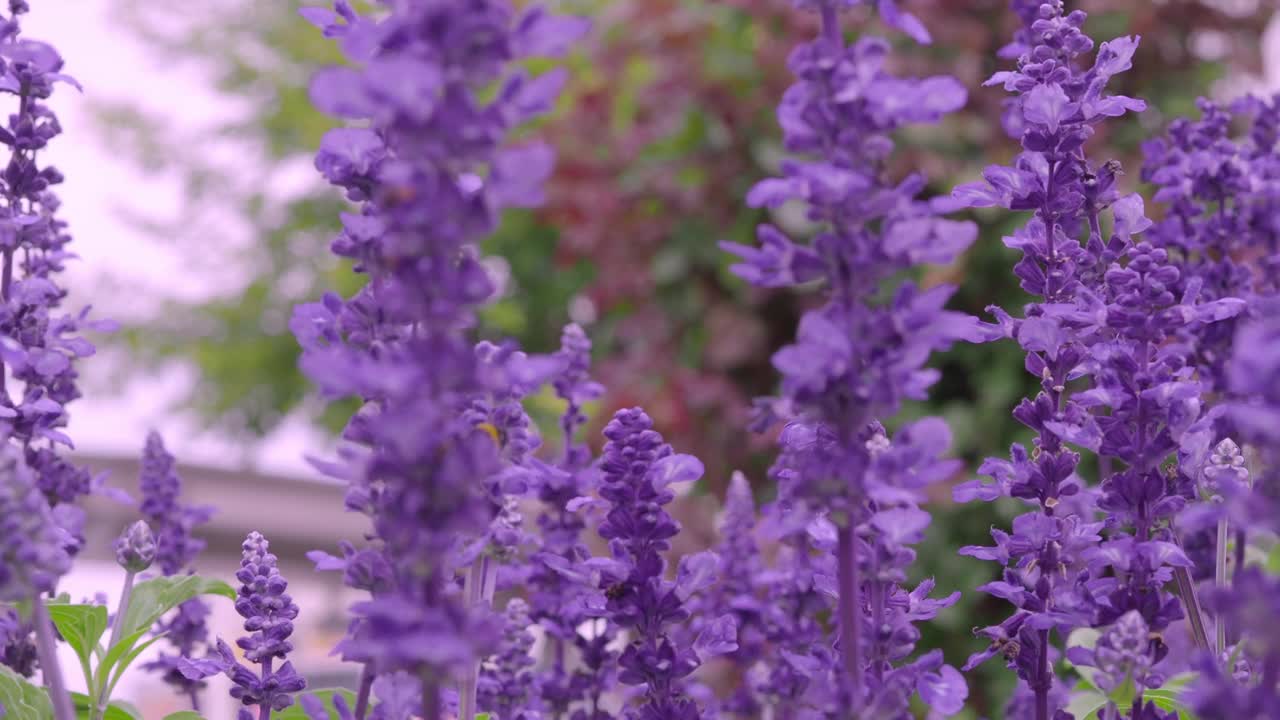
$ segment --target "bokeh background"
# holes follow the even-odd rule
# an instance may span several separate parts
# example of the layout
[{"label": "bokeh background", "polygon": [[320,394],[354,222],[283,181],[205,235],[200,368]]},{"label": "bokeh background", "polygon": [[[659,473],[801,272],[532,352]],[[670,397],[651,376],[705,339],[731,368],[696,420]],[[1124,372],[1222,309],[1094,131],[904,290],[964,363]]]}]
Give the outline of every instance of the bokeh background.
[{"label": "bokeh background", "polygon": [[[301,553],[360,532],[360,523],[341,513],[340,490],[318,480],[303,458],[328,453],[348,406],[322,406],[296,369],[297,348],[286,327],[292,306],[330,287],[353,290],[357,281],[325,251],[343,201],[313,172],[310,156],[331,121],[310,108],[305,87],[313,68],[339,60],[332,46],[297,16],[297,0],[61,0],[34,4],[27,32],[57,44],[85,93],[63,92],[53,100],[67,131],[50,153],[68,179],[61,192],[81,260],[71,272],[72,297],[125,324],[86,368],[86,398],[74,405],[71,432],[83,462],[111,472],[111,484],[136,491],[137,457],[147,428],[161,429],[179,460],[193,500],[219,505],[201,568],[228,573],[244,532],[259,528],[273,540],[303,607],[299,666],[321,682],[342,682],[346,670],[326,655],[342,628],[346,598],[334,579],[313,574]],[[742,204],[746,188],[776,168],[781,156],[773,108],[791,79],[784,64],[790,47],[814,33],[814,18],[792,11],[790,0],[559,0],[560,9],[593,16],[596,30],[570,61],[573,78],[556,114],[531,130],[557,146],[560,158],[544,209],[509,213],[500,232],[485,244],[509,275],[507,295],[483,313],[483,334],[515,337],[531,352],[553,351],[563,322],[583,323],[596,342],[597,374],[610,390],[598,407],[593,434],[615,408],[642,403],[672,444],[705,460],[708,478],[681,502],[687,548],[714,542],[714,508],[733,468],[746,471],[764,501],[773,438],[748,435],[744,427],[750,398],[773,390],[770,353],[791,338],[798,315],[815,298],[750,289],[729,274],[717,240],[749,241],[763,214]],[[1090,0],[1071,4],[1091,12],[1087,30],[1098,39],[1136,32],[1143,47],[1117,92],[1145,97],[1152,107],[1138,118],[1112,123],[1095,139],[1092,157],[1120,159],[1137,188],[1141,140],[1193,109],[1197,95],[1220,99],[1280,89],[1280,20],[1273,0]],[[904,132],[895,161],[900,172],[921,168],[940,194],[1017,150],[1000,129],[1001,89],[981,89],[1014,25],[1003,0],[904,0],[934,34],[935,45],[923,49],[896,37],[895,69],[912,74],[954,73],[972,90],[968,107],[939,126]],[[955,452],[972,468],[1019,437],[1007,411],[1030,387],[1013,346],[962,347],[935,359],[944,374],[931,402],[906,414],[942,413],[956,432]],[[954,507],[944,492],[931,506],[936,518],[915,570],[947,589],[969,590],[986,580],[991,568],[954,555],[956,546],[984,541],[990,524],[1007,522],[1012,507]],[[977,314],[988,304],[1019,305],[1010,269],[1015,259],[999,240],[1014,224],[1006,213],[976,213],[983,237],[959,264],[931,271],[922,281],[960,284],[954,306]],[[927,631],[921,646],[941,646],[954,664],[978,645],[969,632],[1001,609],[969,591]],[[994,663],[971,677],[973,717],[998,717],[1011,678]],[[89,556],[69,582],[71,593],[88,596],[118,583],[117,574],[103,554]],[[151,717],[180,707],[161,684],[137,677],[121,691]],[[92,532],[105,543],[127,519],[129,511],[103,504],[94,507]],[[531,400],[534,415],[548,421],[560,410],[550,396]],[[225,635],[235,634],[235,616],[227,606],[216,619]],[[211,717],[231,716],[231,707],[213,705]]]}]

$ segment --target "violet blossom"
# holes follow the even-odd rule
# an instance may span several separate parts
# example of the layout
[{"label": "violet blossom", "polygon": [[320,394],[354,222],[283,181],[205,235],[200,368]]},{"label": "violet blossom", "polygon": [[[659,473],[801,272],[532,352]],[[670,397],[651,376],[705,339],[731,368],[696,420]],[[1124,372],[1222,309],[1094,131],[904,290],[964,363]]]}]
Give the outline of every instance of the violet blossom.
[{"label": "violet blossom", "polygon": [[741,472],[734,472],[723,503],[723,515],[719,525],[720,543],[713,549],[720,559],[719,580],[690,602],[689,636],[695,638],[713,623],[723,618],[732,618],[736,632],[737,649],[725,655],[733,664],[742,681],[719,705],[720,712],[755,718],[761,711],[761,703],[750,680],[751,673],[765,655],[767,640],[762,616],[766,608],[760,596],[760,577],[766,570],[755,535],[757,521],[755,504],[750,484]]},{"label": "violet blossom", "polygon": [[[1129,68],[1138,38],[1121,38],[1101,44],[1090,67],[1082,67],[1081,56],[1093,49],[1093,41],[1081,31],[1086,15],[1079,10],[1066,14],[1060,2],[1041,3],[1025,33],[1017,70],[997,72],[989,81],[1015,94],[1007,108],[1006,129],[1017,131],[1023,150],[1010,167],[988,166],[983,182],[958,187],[953,196],[970,207],[997,206],[1035,214],[1004,243],[1024,254],[1014,269],[1022,288],[1037,298],[1018,320],[993,307],[1004,335],[1016,340],[1027,353],[1026,369],[1040,380],[1040,394],[1017,405],[1013,417],[1036,433],[1033,453],[1015,443],[1009,460],[988,459],[979,470],[996,482],[958,485],[954,496],[960,501],[1011,496],[1036,505],[1035,509],[1015,520],[1012,535],[993,528],[994,548],[962,548],[961,553],[1000,563],[1005,568],[1000,580],[982,588],[1012,604],[1016,610],[1007,622],[980,630],[990,647],[969,659],[966,669],[1000,653],[1033,693],[1033,718],[1046,720],[1063,712],[1051,703],[1053,685],[1051,633],[1055,629],[1064,637],[1074,627],[1093,625],[1092,601],[1082,582],[1089,577],[1083,552],[1098,541],[1102,524],[1091,522],[1092,509],[1076,471],[1080,456],[1064,444],[1070,442],[1097,450],[1103,442],[1122,442],[1133,418],[1123,411],[1114,420],[1115,433],[1104,436],[1085,404],[1075,398],[1068,385],[1094,363],[1130,359],[1127,345],[1100,340],[1091,358],[1092,332],[1112,319],[1091,288],[1101,285],[1102,274],[1131,247],[1130,235],[1148,227],[1138,195],[1121,197],[1115,184],[1120,167],[1113,161],[1093,165],[1082,150],[1098,121],[1146,108],[1141,100],[1105,93],[1109,78]],[[1137,472],[1146,476],[1154,450],[1139,441]],[[1092,405],[1133,398],[1132,393],[1103,394],[1097,390]],[[1109,237],[1102,234],[1100,216],[1111,207],[1116,221]],[[1114,278],[1134,272],[1114,267]],[[1137,311],[1116,318],[1135,319]]]},{"label": "violet blossom", "polygon": [[[27,519],[8,518],[10,551],[22,550],[21,567],[13,565],[12,555],[5,561],[4,594],[11,600],[32,600],[30,627],[25,621],[5,622],[1,660],[13,662],[18,672],[31,673],[30,656],[38,655],[57,719],[69,720],[74,713],[55,656],[52,628],[41,595],[52,593],[70,558],[82,547],[83,512],[73,503],[96,488],[88,472],[64,457],[72,442],[63,430],[68,422],[67,405],[80,396],[75,362],[94,353],[94,345],[79,334],[86,330],[110,330],[110,322],[88,320],[88,310],[67,314],[62,306],[67,294],[57,280],[71,254],[67,247],[71,240],[66,223],[58,217],[60,201],[50,188],[65,179],[55,167],[43,163],[42,151],[63,129],[47,102],[59,82],[79,87],[75,80],[62,72],[64,62],[53,46],[21,36],[21,16],[30,9],[27,1],[9,0],[7,17],[0,16],[0,92],[13,96],[14,104],[0,130],[0,142],[10,149],[0,180],[0,365],[0,433],[4,438],[4,490],[11,512],[27,513]],[[30,632],[35,629],[34,654]]]},{"label": "violet blossom", "polygon": [[[259,533],[251,531],[242,545],[242,561],[236,577],[241,584],[237,591],[236,610],[244,619],[244,630],[250,633],[236,640],[249,664],[262,666],[256,671],[240,662],[225,641],[218,639],[215,653],[204,659],[180,661],[180,671],[194,680],[220,673],[225,674],[232,680],[231,696],[241,702],[238,720],[253,720],[254,714],[248,709],[256,705],[258,720],[268,720],[272,712],[282,710],[293,704],[293,694],[305,689],[306,683],[285,657],[294,648],[290,638],[299,609],[287,592],[287,582],[277,569],[278,559],[269,550],[269,542]],[[276,660],[284,661],[277,668],[274,664]]]},{"label": "violet blossom", "polygon": [[[329,396],[357,396],[366,403],[346,427],[340,460],[325,469],[350,483],[346,505],[372,518],[380,560],[363,565],[379,572],[371,599],[355,605],[349,635],[339,646],[344,658],[365,664],[355,715],[364,718],[374,677],[401,670],[423,678],[423,714],[430,720],[440,717],[442,686],[456,678],[468,684],[478,662],[497,645],[498,629],[483,603],[468,602],[476,584],[460,593],[453,578],[495,518],[495,502],[483,488],[503,471],[502,447],[465,412],[478,400],[509,386],[524,370],[504,363],[497,374],[481,366],[468,335],[477,309],[495,295],[494,283],[480,260],[477,243],[495,228],[501,208],[537,206],[554,158],[544,145],[501,146],[509,131],[549,108],[565,76],[558,70],[533,78],[510,67],[520,57],[560,55],[585,28],[583,21],[557,17],[536,6],[519,14],[504,0],[392,3],[380,17],[360,17],[345,0],[337,0],[333,10],[305,7],[302,13],[337,42],[353,66],[324,69],[313,81],[310,95],[319,109],[357,124],[326,133],[316,158],[316,168],[360,209],[343,215],[343,231],[331,247],[369,280],[350,300],[329,293],[320,303],[298,307],[291,326],[304,349],[302,367]],[[342,559],[319,557],[330,568],[361,557],[353,550]],[[464,692],[464,710],[475,694]]]},{"label": "violet blossom", "polygon": [[543,509],[537,519],[539,547],[528,559],[527,589],[531,619],[545,631],[550,646],[551,663],[539,671],[538,688],[545,713],[554,720],[561,720],[571,716],[594,720],[602,717],[601,701],[616,679],[616,653],[609,649],[618,629],[590,605],[597,590],[591,572],[582,572],[592,555],[581,536],[587,525],[583,514],[570,510],[570,503],[594,490],[600,477],[588,447],[576,436],[588,419],[583,405],[603,395],[603,387],[590,378],[591,342],[581,327],[571,324],[563,329],[558,357],[561,369],[552,382],[556,395],[566,403],[560,421],[562,447],[554,463],[539,464],[537,496]]},{"label": "violet blossom", "polygon": [[[1158,186],[1154,200],[1168,205],[1168,214],[1146,234],[1153,243],[1168,250],[1181,271],[1178,293],[1192,285],[1207,300],[1238,298],[1252,305],[1275,294],[1280,285],[1280,224],[1273,209],[1280,198],[1280,153],[1275,136],[1280,113],[1275,97],[1269,100],[1248,96],[1226,107],[1202,98],[1196,102],[1202,117],[1198,120],[1180,118],[1171,123],[1165,135],[1144,143],[1143,178]],[[1188,337],[1194,344],[1194,360],[1202,381],[1214,394],[1226,392],[1226,370],[1238,321],[1229,321],[1199,326]],[[1235,120],[1247,120],[1247,132],[1238,138],[1231,135]],[[1230,428],[1220,428],[1219,438]]]},{"label": "violet blossom", "polygon": [[[140,513],[156,536],[156,553],[155,564],[165,576],[189,573],[193,562],[205,546],[205,542],[192,534],[196,527],[208,521],[212,513],[212,508],[185,505],[181,502],[182,484],[173,455],[166,450],[161,436],[152,430],[147,436],[142,456],[139,483],[141,495]],[[206,602],[197,596],[181,604],[172,614],[157,625],[157,632],[163,634],[166,644],[173,648],[174,653],[163,652],[142,667],[162,674],[165,682],[190,699],[193,709],[199,708],[199,691],[205,687],[204,680],[187,678],[179,669],[181,659],[195,657],[208,640],[207,618],[211,610]]]},{"label": "violet blossom", "polygon": [[536,684],[537,674],[532,670],[536,662],[531,652],[535,639],[529,629],[532,624],[528,605],[523,599],[514,598],[508,601],[504,614],[503,638],[497,653],[482,664],[479,683],[479,708],[504,720],[542,720],[535,706],[538,690]]},{"label": "violet blossom", "polygon": [[[788,201],[802,201],[818,231],[810,246],[798,244],[770,224],[759,227],[760,249],[725,243],[742,261],[732,269],[751,283],[765,287],[796,286],[823,280],[828,303],[803,315],[795,343],[780,350],[772,360],[782,376],[782,398],[761,402],[760,426],[784,419],[783,452],[772,473],[779,483],[780,510],[792,516],[791,527],[801,528],[821,511],[835,524],[841,654],[835,684],[819,683],[839,691],[826,701],[833,706],[868,706],[887,713],[903,712],[914,685],[943,713],[953,713],[963,690],[944,697],[931,693],[932,672],[941,667],[940,654],[889,672],[889,665],[906,657],[865,636],[863,625],[887,618],[903,563],[912,556],[902,547],[919,539],[918,491],[927,482],[943,479],[955,466],[937,459],[949,439],[945,429],[930,421],[902,430],[904,454],[891,453],[892,479],[873,481],[878,449],[890,445],[877,420],[894,415],[905,399],[922,399],[939,374],[924,367],[930,353],[962,340],[981,340],[987,335],[972,318],[942,309],[953,290],[945,285],[922,290],[909,281],[898,285],[886,304],[876,299],[900,271],[923,263],[950,263],[976,238],[976,226],[938,217],[945,204],[917,199],[926,181],[916,173],[893,186],[884,178],[883,163],[894,147],[889,133],[910,123],[933,122],[964,104],[966,91],[952,78],[896,79],[884,70],[889,43],[871,36],[846,47],[840,29],[840,11],[851,3],[829,0],[803,3],[821,14],[821,36],[793,51],[789,64],[799,81],[786,92],[777,112],[787,150],[804,158],[785,161],[782,176],[758,183],[746,198],[751,206],[775,208]],[[880,528],[890,523],[883,513],[911,515],[910,530],[880,546]],[[882,18],[921,40],[928,36],[906,24],[893,3],[880,3]],[[921,479],[904,488],[894,486],[909,473]]]},{"label": "violet blossom", "polygon": [[685,602],[714,581],[720,559],[708,551],[681,558],[675,581],[665,579],[666,561],[664,555],[681,526],[663,507],[674,499],[672,484],[697,480],[703,474],[702,464],[692,456],[675,454],[652,427],[652,420],[639,408],[619,410],[603,431],[607,441],[601,466],[600,499],[609,506],[597,532],[608,541],[613,561],[602,565],[601,585],[608,619],[630,633],[630,641],[617,660],[621,683],[644,686],[644,699],[630,704],[624,716],[629,720],[699,720],[702,712],[683,686],[684,680],[707,658],[737,649],[731,618],[704,630],[692,644],[683,643],[675,629],[689,617]]}]

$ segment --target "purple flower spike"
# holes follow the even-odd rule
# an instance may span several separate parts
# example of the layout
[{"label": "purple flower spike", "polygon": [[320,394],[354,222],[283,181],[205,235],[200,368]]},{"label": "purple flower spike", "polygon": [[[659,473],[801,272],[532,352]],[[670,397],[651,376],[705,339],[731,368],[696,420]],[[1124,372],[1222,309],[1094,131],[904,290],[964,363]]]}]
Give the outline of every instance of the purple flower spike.
[{"label": "purple flower spike", "polygon": [[29,600],[37,595],[53,592],[59,578],[71,568],[68,550],[72,543],[72,538],[38,488],[34,474],[24,461],[20,449],[8,442],[0,445],[0,601],[11,603]]},{"label": "purple flower spike", "polygon": [[[249,663],[262,666],[257,673],[238,661],[230,647],[219,638],[215,653],[202,660],[182,659],[178,668],[188,679],[197,680],[219,673],[225,674],[234,682],[229,694],[242,703],[240,718],[253,718],[247,708],[258,706],[260,720],[267,720],[272,712],[282,710],[293,704],[293,694],[305,689],[306,683],[285,658],[293,648],[289,639],[293,631],[293,620],[298,616],[298,607],[287,592],[287,581],[279,574],[276,556],[270,553],[268,543],[260,533],[251,532],[242,545],[242,562],[235,578],[240,581],[235,608],[244,619],[244,628],[249,634],[238,639],[237,643]],[[285,661],[278,667],[273,667],[276,659]]]},{"label": "purple flower spike", "polygon": [[[181,502],[182,481],[176,470],[175,458],[166,449],[160,435],[152,430],[147,436],[142,457],[139,484],[141,495],[140,511],[156,538],[155,564],[165,576],[188,573],[195,559],[205,546],[204,541],[193,536],[194,529],[208,520],[212,514],[211,508],[190,506]],[[162,674],[164,680],[178,692],[191,698],[193,705],[197,702],[198,694],[206,685],[201,679],[192,679],[183,674],[179,666],[184,658],[193,658],[208,639],[206,619],[211,611],[201,598],[191,598],[159,624],[157,630],[164,633],[166,643],[175,650],[175,655],[163,652],[142,667]]]},{"label": "purple flower spike", "polygon": [[[1017,69],[995,73],[986,85],[1000,85],[1013,95],[1006,105],[1005,127],[1021,141],[1023,151],[1009,167],[988,167],[982,181],[956,188],[953,197],[967,205],[1033,212],[1032,218],[1004,242],[1023,254],[1014,269],[1022,288],[1035,297],[1020,319],[993,307],[1001,331],[1026,351],[1025,369],[1041,383],[1038,396],[1021,401],[1012,415],[1035,434],[1032,450],[1014,444],[1008,460],[988,459],[980,470],[995,482],[970,482],[955,488],[958,501],[1012,496],[1036,508],[1014,521],[1012,534],[993,528],[994,548],[963,548],[960,553],[1001,563],[1002,576],[981,589],[1015,606],[1009,622],[978,631],[992,644],[969,660],[968,668],[999,653],[1027,685],[1025,717],[1047,720],[1060,710],[1052,667],[1054,630],[1063,637],[1074,627],[1108,627],[1111,634],[1141,626],[1156,639],[1135,644],[1132,664],[1151,666],[1168,652],[1160,633],[1183,616],[1179,602],[1164,589],[1174,572],[1185,572],[1190,562],[1174,542],[1170,521],[1187,501],[1158,465],[1192,438],[1202,413],[1202,386],[1186,372],[1189,348],[1175,338],[1239,313],[1236,300],[1205,302],[1194,293],[1179,292],[1180,272],[1165,250],[1133,237],[1150,228],[1140,195],[1122,195],[1117,182],[1122,170],[1116,161],[1090,162],[1084,147],[1099,122],[1146,109],[1143,100],[1107,93],[1109,79],[1130,68],[1139,38],[1122,36],[1099,45],[1091,63],[1084,58],[1095,44],[1082,30],[1087,16],[1080,10],[1067,13],[1060,2],[1028,3],[1012,3],[1024,26],[1008,49],[1019,53]],[[1069,444],[1100,456],[1101,492],[1096,496],[1077,473],[1080,455]],[[1107,513],[1107,524],[1090,522],[1098,508]],[[1101,218],[1109,211],[1114,221],[1105,234]],[[1087,375],[1093,387],[1081,391],[1077,380]],[[1099,546],[1104,529],[1111,538]]]},{"label": "purple flower spike", "polygon": [[518,598],[514,598],[508,602],[505,613],[503,640],[498,653],[482,665],[479,689],[479,706],[481,710],[493,713],[498,717],[514,720],[535,720],[539,717],[535,708],[535,674],[532,669],[537,662],[530,653],[535,639],[529,631],[531,623],[528,603]]},{"label": "purple flower spike", "polygon": [[559,55],[587,29],[585,20],[555,16],[538,6],[518,10],[505,0],[392,3],[364,18],[344,0],[336,0],[332,10],[304,8],[303,16],[337,42],[349,63],[317,72],[309,88],[316,107],[353,124],[327,132],[315,157],[316,168],[359,209],[342,215],[342,230],[330,248],[368,280],[350,299],[327,293],[319,302],[297,307],[290,326],[303,348],[301,367],[328,397],[355,396],[365,404],[348,422],[337,462],[321,464],[324,471],[348,483],[347,507],[370,517],[373,527],[370,548],[343,547],[343,559],[317,554],[326,569],[343,569],[347,583],[372,595],[352,608],[353,620],[339,650],[346,660],[364,663],[361,708],[375,679],[400,671],[423,680],[422,700],[435,720],[445,687],[461,679],[459,713],[473,712],[475,668],[499,644],[501,625],[489,608],[497,586],[523,577],[524,568],[497,569],[533,542],[513,497],[540,489],[543,466],[532,456],[540,442],[520,400],[561,370],[561,358],[528,358],[510,343],[476,343],[471,334],[479,308],[497,297],[496,279],[482,260],[478,243],[496,228],[503,208],[537,206],[555,158],[544,145],[506,146],[507,139],[522,123],[550,110],[566,74],[558,69],[531,78],[518,61],[531,57]]},{"label": "purple flower spike", "polygon": [[[644,700],[628,708],[627,720],[670,718],[692,720],[701,716],[697,704],[684,692],[683,681],[705,660],[691,646],[681,642],[677,630],[690,616],[684,602],[713,580],[720,561],[712,553],[685,557],[674,582],[665,579],[666,560],[663,555],[681,527],[663,508],[674,499],[670,482],[695,479],[701,475],[701,463],[690,456],[674,454],[642,409],[620,409],[603,431],[607,441],[601,466],[600,495],[610,506],[597,532],[608,541],[614,562],[605,567],[600,584],[608,618],[620,627],[633,630],[633,638],[618,659],[620,682],[645,686]],[[736,643],[715,643],[720,652],[736,648]]]},{"label": "purple flower spike", "polygon": [[[841,11],[858,3],[851,0],[805,0],[798,5],[819,11],[820,37],[796,47],[787,62],[798,80],[785,94],[776,114],[791,158],[782,163],[780,176],[759,182],[747,195],[748,206],[776,209],[789,202],[801,204],[817,232],[805,244],[769,224],[758,229],[759,248],[721,244],[740,259],[732,271],[761,287],[818,287],[828,301],[803,315],[794,342],[775,353],[773,363],[781,376],[781,398],[758,400],[758,429],[782,421],[781,453],[771,472],[780,491],[771,522],[800,558],[815,550],[836,556],[764,584],[766,600],[818,613],[833,596],[839,634],[838,653],[815,645],[826,628],[764,619],[764,635],[777,637],[779,655],[771,660],[778,678],[752,682],[752,691],[781,716],[809,717],[864,706],[870,715],[893,717],[905,713],[915,686],[926,676],[939,713],[953,713],[953,693],[933,690],[953,685],[954,671],[939,674],[941,658],[933,654],[908,663],[918,633],[911,623],[932,617],[932,612],[904,613],[900,604],[911,594],[899,585],[929,516],[917,508],[923,486],[946,478],[956,466],[938,459],[950,438],[942,423],[920,422],[891,442],[878,421],[896,414],[906,399],[923,400],[939,373],[925,366],[931,353],[963,340],[980,342],[993,336],[973,318],[943,309],[954,290],[946,285],[924,289],[900,280],[904,271],[919,265],[953,263],[977,237],[977,226],[940,217],[946,204],[920,198],[926,180],[913,174],[892,185],[883,171],[894,146],[892,132],[911,124],[936,122],[965,104],[966,91],[953,77],[897,78],[887,72],[888,41],[870,36],[846,46],[840,25]],[[886,0],[877,3],[881,19],[923,43],[929,36],[918,20]]]}]

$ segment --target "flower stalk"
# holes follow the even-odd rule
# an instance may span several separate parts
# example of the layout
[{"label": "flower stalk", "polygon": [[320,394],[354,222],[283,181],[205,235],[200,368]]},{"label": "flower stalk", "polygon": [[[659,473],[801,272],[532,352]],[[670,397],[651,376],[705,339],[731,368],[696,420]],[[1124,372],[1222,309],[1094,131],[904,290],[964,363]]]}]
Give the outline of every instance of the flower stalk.
[{"label": "flower stalk", "polygon": [[32,598],[32,617],[36,638],[36,643],[45,684],[53,707],[55,720],[76,720],[76,714],[58,661],[52,623],[43,599],[39,594]]}]

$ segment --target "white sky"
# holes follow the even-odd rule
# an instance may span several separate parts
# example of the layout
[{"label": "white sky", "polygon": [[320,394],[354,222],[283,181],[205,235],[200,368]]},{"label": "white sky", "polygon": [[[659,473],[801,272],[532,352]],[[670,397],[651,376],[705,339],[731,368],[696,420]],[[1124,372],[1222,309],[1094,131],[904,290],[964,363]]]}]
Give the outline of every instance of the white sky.
[{"label": "white sky", "polygon": [[[66,70],[86,88],[83,96],[67,85],[59,88],[52,100],[65,131],[52,145],[47,155],[68,179],[58,190],[74,237],[73,249],[83,258],[70,269],[66,283],[73,291],[72,305],[93,304],[99,316],[126,317],[139,313],[138,300],[156,290],[185,298],[213,292],[212,282],[173,249],[132,226],[119,215],[121,207],[144,208],[163,218],[176,215],[180,206],[180,186],[167,177],[146,176],[134,168],[128,157],[107,147],[89,112],[88,99],[127,99],[171,118],[177,128],[190,131],[228,114],[228,101],[214,93],[194,67],[157,61],[110,17],[111,0],[38,0],[24,24],[25,35],[54,43],[66,61]],[[71,406],[71,434],[81,451],[126,454],[139,451],[146,429],[158,428],[180,460],[221,466],[250,463],[265,471],[307,473],[303,454],[320,450],[323,441],[302,422],[288,422],[250,458],[237,446],[209,433],[199,433],[193,420],[171,411],[192,374],[176,371],[137,380],[121,394],[103,386],[116,379],[104,377],[124,358],[101,356],[83,363],[86,396]],[[114,289],[106,293],[100,280],[106,273],[148,290],[135,296]]]}]

